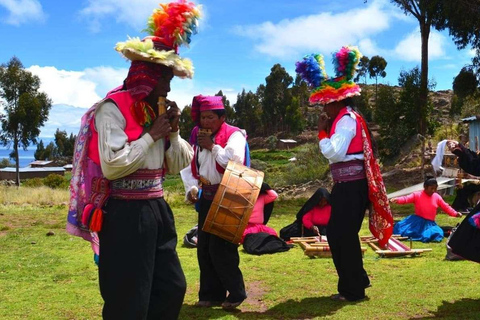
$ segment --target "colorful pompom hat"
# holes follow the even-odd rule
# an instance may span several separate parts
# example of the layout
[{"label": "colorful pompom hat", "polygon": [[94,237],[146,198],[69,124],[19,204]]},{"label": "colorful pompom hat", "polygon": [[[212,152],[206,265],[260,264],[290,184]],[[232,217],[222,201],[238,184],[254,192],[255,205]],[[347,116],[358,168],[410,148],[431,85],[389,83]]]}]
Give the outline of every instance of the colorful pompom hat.
[{"label": "colorful pompom hat", "polygon": [[191,40],[191,35],[197,33],[198,20],[201,15],[201,6],[185,0],[178,0],[178,1],[165,4],[160,4],[160,8],[154,9],[152,15],[148,18],[147,29],[143,30],[151,34],[142,40],[138,38],[130,38],[124,42],[117,42],[115,50],[119,52],[126,58],[132,61],[138,60],[162,64],[172,68],[175,76],[183,78],[193,78],[194,69],[191,60],[185,58],[181,58],[178,54],[178,47],[182,45],[188,46]]},{"label": "colorful pompom hat", "polygon": [[296,62],[296,71],[304,81],[308,83],[313,89],[309,99],[310,104],[327,104],[332,102],[339,101],[349,97],[360,95],[361,89],[353,80],[356,69],[362,55],[356,46],[344,46],[338,51],[333,53],[332,61],[335,71],[335,78],[329,78],[325,70],[323,56],[319,54],[313,54],[305,56],[302,61]]}]

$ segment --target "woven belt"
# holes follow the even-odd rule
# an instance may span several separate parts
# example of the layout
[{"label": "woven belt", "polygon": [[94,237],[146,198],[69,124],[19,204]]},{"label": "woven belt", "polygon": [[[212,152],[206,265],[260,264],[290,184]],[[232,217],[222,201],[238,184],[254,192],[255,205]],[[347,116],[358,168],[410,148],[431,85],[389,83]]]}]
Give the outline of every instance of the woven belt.
[{"label": "woven belt", "polygon": [[202,193],[201,197],[207,200],[213,200],[216,193],[218,189],[220,184],[216,184],[214,185],[202,185]]},{"label": "woven belt", "polygon": [[350,161],[330,164],[330,169],[332,176],[334,182],[345,182],[359,180],[366,178],[366,173],[364,167],[364,160],[354,160]]},{"label": "woven belt", "polygon": [[128,176],[111,181],[111,198],[121,199],[138,200],[159,198],[163,197],[163,191],[164,169],[158,169],[152,170],[148,169],[141,169]]}]

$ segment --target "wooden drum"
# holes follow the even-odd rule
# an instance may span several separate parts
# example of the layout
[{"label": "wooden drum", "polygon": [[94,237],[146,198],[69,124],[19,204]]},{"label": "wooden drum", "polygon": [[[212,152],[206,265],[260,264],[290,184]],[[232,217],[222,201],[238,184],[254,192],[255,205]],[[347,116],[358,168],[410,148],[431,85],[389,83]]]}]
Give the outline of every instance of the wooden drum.
[{"label": "wooden drum", "polygon": [[226,240],[235,244],[239,244],[252,212],[255,203],[258,197],[264,176],[263,172],[252,169],[233,161],[229,161],[221,182],[215,195],[203,226],[202,230],[218,236]]}]

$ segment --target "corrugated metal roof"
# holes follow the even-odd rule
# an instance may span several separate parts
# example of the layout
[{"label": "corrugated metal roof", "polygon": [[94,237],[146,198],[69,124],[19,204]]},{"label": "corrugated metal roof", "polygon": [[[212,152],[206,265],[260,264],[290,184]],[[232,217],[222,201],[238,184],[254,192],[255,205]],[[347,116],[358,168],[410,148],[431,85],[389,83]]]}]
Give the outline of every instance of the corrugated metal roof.
[{"label": "corrugated metal roof", "polygon": [[53,162],[54,161],[42,160],[36,160],[32,162],[31,161],[30,165],[45,165]]},{"label": "corrugated metal roof", "polygon": [[465,118],[461,119],[462,122],[472,122],[478,120],[477,116],[472,116]]}]

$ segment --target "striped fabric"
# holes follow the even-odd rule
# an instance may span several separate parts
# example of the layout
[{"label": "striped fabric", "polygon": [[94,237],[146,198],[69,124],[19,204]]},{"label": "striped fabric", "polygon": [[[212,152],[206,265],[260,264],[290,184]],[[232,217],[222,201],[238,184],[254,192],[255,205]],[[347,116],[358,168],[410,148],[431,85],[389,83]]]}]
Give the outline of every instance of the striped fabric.
[{"label": "striped fabric", "polygon": [[387,245],[389,250],[397,252],[400,252],[411,251],[411,249],[400,241],[394,238],[390,238]]}]

